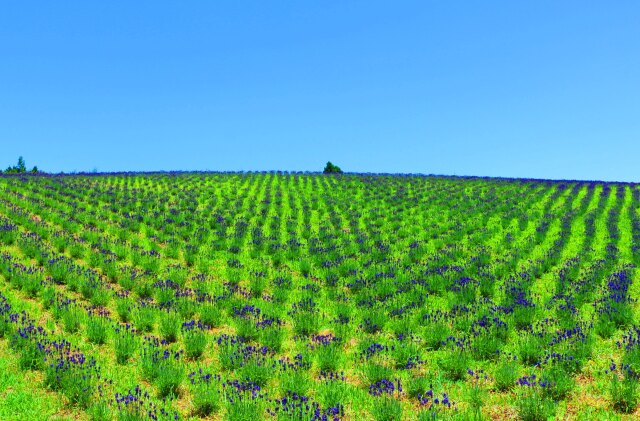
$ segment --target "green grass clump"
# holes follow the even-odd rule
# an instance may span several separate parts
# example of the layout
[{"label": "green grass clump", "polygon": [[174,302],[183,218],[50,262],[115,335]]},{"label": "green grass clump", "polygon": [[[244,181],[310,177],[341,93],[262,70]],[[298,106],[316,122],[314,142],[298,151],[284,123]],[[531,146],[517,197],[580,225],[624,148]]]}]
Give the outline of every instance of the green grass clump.
[{"label": "green grass clump", "polygon": [[110,325],[108,320],[98,315],[99,316],[91,316],[87,318],[86,328],[86,332],[87,338],[90,342],[100,345],[106,343],[109,335]]},{"label": "green grass clump", "polygon": [[134,330],[128,326],[125,328],[117,328],[114,338],[114,351],[117,363],[121,365],[126,364],[134,354],[137,349],[137,339]]}]

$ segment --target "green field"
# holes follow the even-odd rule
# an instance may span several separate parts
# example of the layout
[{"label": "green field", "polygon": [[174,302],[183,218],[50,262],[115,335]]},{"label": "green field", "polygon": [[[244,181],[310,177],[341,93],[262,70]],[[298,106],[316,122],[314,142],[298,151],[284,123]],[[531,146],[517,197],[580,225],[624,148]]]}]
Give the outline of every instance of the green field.
[{"label": "green field", "polygon": [[637,418],[640,366],[639,288],[635,267],[640,261],[640,190],[636,184],[454,177],[267,173],[165,173],[57,176],[0,176],[0,419],[89,419],[98,420],[179,419],[279,420],[596,419]]}]

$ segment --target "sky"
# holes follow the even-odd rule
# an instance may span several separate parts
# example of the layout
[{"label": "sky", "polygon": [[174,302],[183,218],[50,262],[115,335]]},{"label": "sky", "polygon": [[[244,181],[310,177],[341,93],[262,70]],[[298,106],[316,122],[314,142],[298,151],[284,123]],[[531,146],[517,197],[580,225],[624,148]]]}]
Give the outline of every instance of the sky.
[{"label": "sky", "polygon": [[268,170],[321,171],[329,159],[347,172],[403,173],[623,181],[640,181],[640,2],[530,1],[241,1],[32,1],[0,2],[0,170],[16,163],[18,156],[48,172],[169,170],[258,171]]}]

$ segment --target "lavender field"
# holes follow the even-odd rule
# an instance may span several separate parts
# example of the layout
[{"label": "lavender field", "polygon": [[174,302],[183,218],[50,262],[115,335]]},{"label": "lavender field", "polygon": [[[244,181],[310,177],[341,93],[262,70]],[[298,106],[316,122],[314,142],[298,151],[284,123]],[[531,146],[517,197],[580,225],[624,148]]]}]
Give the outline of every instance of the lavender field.
[{"label": "lavender field", "polygon": [[275,173],[183,173],[0,177],[0,419],[124,420],[167,419],[260,420],[604,419],[637,417],[640,375],[640,285],[635,267],[640,261],[640,189],[636,184],[615,183],[423,176]]}]

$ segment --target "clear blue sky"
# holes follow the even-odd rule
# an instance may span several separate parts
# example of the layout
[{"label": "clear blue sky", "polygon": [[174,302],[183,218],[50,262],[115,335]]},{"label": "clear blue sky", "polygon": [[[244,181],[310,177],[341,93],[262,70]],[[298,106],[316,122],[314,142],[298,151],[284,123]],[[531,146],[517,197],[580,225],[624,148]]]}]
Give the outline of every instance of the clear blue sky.
[{"label": "clear blue sky", "polygon": [[0,167],[12,166],[19,156],[47,171],[188,170],[321,170],[328,159],[353,172],[388,172],[640,181],[640,1],[519,1],[385,1],[117,1],[10,1],[0,5]]}]

